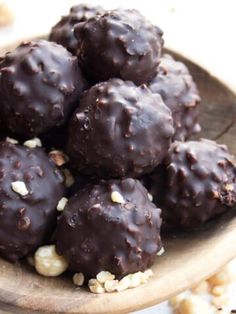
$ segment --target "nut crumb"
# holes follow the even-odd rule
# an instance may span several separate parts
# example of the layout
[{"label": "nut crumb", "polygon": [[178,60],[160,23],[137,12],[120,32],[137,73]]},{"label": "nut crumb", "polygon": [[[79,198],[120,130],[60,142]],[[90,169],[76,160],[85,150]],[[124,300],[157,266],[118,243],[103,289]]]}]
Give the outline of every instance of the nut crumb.
[{"label": "nut crumb", "polygon": [[177,313],[182,314],[209,314],[213,312],[213,309],[211,305],[206,301],[201,298],[201,297],[193,295],[190,295],[181,301],[177,309]]},{"label": "nut crumb", "polygon": [[153,201],[153,196],[149,193],[148,192],[148,197],[151,202]]},{"label": "nut crumb", "polygon": [[118,282],[116,289],[117,292],[118,290],[118,292],[126,290],[130,288],[130,278],[129,276],[131,275],[128,275],[124,277]]},{"label": "nut crumb", "polygon": [[29,148],[31,148],[42,147],[42,143],[40,139],[38,138],[35,138],[28,140],[23,143],[23,145]]},{"label": "nut crumb", "polygon": [[49,157],[53,160],[56,165],[60,167],[61,166],[65,164],[69,161],[69,157],[63,152],[58,150],[54,150],[50,152],[49,153]]},{"label": "nut crumb", "polygon": [[5,141],[14,145],[17,144],[19,144],[19,141],[15,139],[8,137],[7,136],[5,140],[7,140]]},{"label": "nut crumb", "polygon": [[115,275],[114,275],[107,271],[101,271],[101,272],[97,274],[96,278],[100,283],[104,283],[108,280],[112,280],[115,279]]},{"label": "nut crumb", "polygon": [[59,201],[57,205],[57,210],[59,211],[63,211],[68,201],[69,200],[65,197],[62,197]]},{"label": "nut crumb", "polygon": [[105,290],[101,283],[96,279],[90,279],[88,283],[88,286],[91,292],[98,294],[106,292],[105,291]]},{"label": "nut crumb", "polygon": [[157,253],[156,255],[159,256],[163,255],[165,252],[165,250],[163,246]]},{"label": "nut crumb", "polygon": [[22,196],[26,196],[29,192],[24,182],[22,181],[14,181],[16,182],[12,182],[11,185],[12,190],[18,194],[20,194]]},{"label": "nut crumb", "polygon": [[82,286],[84,283],[85,278],[83,274],[84,273],[79,272],[81,273],[75,273],[73,276],[73,283],[78,286]]},{"label": "nut crumb", "polygon": [[108,280],[104,283],[104,287],[107,293],[108,292],[114,292],[117,288],[117,286],[119,282],[118,280]]},{"label": "nut crumb", "polygon": [[220,296],[224,295],[226,292],[226,287],[222,285],[218,285],[220,286],[213,286],[211,290],[211,294],[217,297]]},{"label": "nut crumb", "polygon": [[45,246],[39,247],[35,253],[34,258],[36,271],[40,274],[47,277],[53,277],[61,275],[67,268],[68,264],[64,257],[57,254],[55,247],[55,245],[47,245]]},{"label": "nut crumb", "polygon": [[112,202],[118,203],[120,204],[124,204],[125,202],[125,201],[122,195],[117,191],[113,191],[111,194],[111,198]]}]

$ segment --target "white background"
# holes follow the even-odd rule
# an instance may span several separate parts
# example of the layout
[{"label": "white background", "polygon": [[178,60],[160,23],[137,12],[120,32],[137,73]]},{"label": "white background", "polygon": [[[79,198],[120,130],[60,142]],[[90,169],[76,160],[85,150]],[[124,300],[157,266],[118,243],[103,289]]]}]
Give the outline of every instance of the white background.
[{"label": "white background", "polygon": [[[166,46],[180,52],[194,61],[200,64],[229,85],[236,90],[236,0],[230,0],[152,0],[100,0],[88,1],[84,0],[83,3],[100,4],[106,8],[125,7],[135,8],[139,10],[157,25],[163,29]],[[8,27],[4,27],[0,28],[0,47],[19,39],[48,33],[51,26],[57,22],[61,15],[66,14],[71,6],[78,3],[80,1],[68,0],[5,0],[14,12],[16,18],[14,24]],[[167,314],[172,313],[165,303],[163,304],[137,313],[153,313]],[[232,307],[236,308],[236,288],[232,288]]]}]

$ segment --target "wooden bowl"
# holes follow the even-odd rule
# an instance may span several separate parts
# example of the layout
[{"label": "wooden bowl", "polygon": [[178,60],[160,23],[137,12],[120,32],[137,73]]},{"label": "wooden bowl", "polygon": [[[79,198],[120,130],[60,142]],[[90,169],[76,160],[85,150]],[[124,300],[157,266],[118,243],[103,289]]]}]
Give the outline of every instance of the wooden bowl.
[{"label": "wooden bowl", "polygon": [[[190,233],[183,233],[164,239],[165,255],[156,258],[155,265],[153,266],[154,276],[147,284],[123,292],[98,295],[90,293],[84,288],[77,288],[73,285],[71,275],[67,275],[56,278],[46,278],[39,275],[29,266],[25,263],[11,264],[4,260],[0,259],[0,308],[13,311],[15,313],[33,313],[37,312],[64,313],[110,313],[125,313],[147,307],[158,303],[196,284],[214,273],[236,255],[236,221],[235,208],[215,220],[207,224],[197,231]],[[184,61],[189,68],[199,88],[202,97],[201,114],[202,132],[199,137],[204,137],[216,140],[229,146],[231,152],[236,155],[236,96],[230,89],[197,65],[179,55],[173,54],[180,60]],[[0,54],[12,49],[14,46],[0,49]]]}]

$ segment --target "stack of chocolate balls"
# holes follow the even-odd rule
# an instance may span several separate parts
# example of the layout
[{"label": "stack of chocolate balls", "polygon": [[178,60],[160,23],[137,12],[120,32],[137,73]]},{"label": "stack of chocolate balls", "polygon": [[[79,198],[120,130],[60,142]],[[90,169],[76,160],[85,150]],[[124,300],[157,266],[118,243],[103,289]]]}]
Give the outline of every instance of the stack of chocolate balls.
[{"label": "stack of chocolate balls", "polygon": [[[199,132],[198,114],[200,99],[197,88],[186,66],[167,55],[163,55],[163,34],[160,28],[152,24],[136,10],[119,9],[107,11],[100,7],[77,5],[52,28],[49,39],[23,43],[0,59],[0,110],[2,138],[0,145],[0,253],[12,262],[32,254],[43,243],[55,242],[57,253],[65,257],[71,271],[83,273],[88,279],[103,271],[109,271],[119,277],[146,269],[152,265],[155,257],[162,247],[160,232],[162,221],[165,229],[192,229],[224,212],[236,202],[236,164],[226,147],[209,140],[187,141],[191,136]],[[66,169],[58,168],[62,163],[55,163],[55,154],[49,151],[62,149],[69,157]],[[70,171],[73,175],[74,184],[68,189],[64,175]],[[61,212],[57,212],[58,203],[64,196],[69,198]],[[17,140],[3,138],[6,135]]]}]

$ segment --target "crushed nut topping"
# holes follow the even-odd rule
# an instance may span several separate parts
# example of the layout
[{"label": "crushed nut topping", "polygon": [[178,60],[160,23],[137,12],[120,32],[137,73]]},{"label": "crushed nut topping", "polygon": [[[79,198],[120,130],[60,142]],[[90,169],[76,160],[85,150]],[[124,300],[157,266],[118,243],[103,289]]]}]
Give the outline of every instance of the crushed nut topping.
[{"label": "crushed nut topping", "polygon": [[12,190],[18,194],[20,194],[22,196],[26,196],[29,192],[24,182],[22,181],[14,181],[16,182],[12,182],[11,185]]},{"label": "crushed nut topping", "polygon": [[60,199],[57,205],[57,210],[59,211],[63,211],[68,201],[69,200],[65,197],[64,197]]},{"label": "crushed nut topping", "polygon": [[117,191],[113,191],[111,194],[111,198],[112,202],[118,203],[120,204],[124,204],[125,202],[125,201],[122,195]]},{"label": "crushed nut topping", "polygon": [[49,155],[52,160],[53,160],[56,165],[60,167],[61,166],[65,164],[69,161],[69,157],[63,152],[58,150],[54,150],[50,152],[49,151]]},{"label": "crushed nut topping", "polygon": [[29,148],[31,148],[42,147],[42,143],[40,139],[38,138],[35,138],[28,140],[23,143],[23,145]]}]

